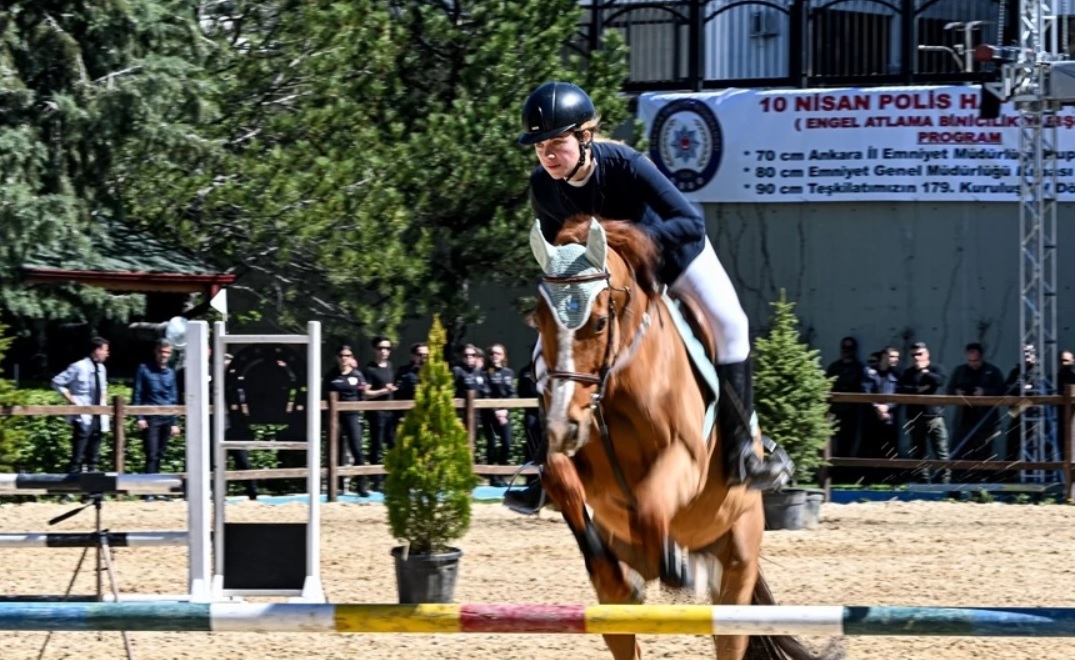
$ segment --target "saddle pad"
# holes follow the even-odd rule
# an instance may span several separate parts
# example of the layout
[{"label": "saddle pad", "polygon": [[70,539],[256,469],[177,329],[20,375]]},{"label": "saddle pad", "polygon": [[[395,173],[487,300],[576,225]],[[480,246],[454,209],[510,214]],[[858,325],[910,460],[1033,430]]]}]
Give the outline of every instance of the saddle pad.
[{"label": "saddle pad", "polygon": [[707,407],[704,418],[703,437],[708,445],[716,418],[716,404],[720,394],[719,382],[714,364],[707,355],[705,349],[698,338],[694,334],[682,313],[679,301],[671,298],[665,289],[662,295],[670,316],[682,339],[692,362],[714,395],[712,403]]}]

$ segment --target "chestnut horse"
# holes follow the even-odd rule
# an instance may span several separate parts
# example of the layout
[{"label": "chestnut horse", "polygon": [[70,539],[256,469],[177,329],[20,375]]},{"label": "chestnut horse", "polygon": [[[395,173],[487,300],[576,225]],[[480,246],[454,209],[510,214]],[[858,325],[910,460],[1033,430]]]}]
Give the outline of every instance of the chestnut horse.
[{"label": "chestnut horse", "polygon": [[[773,598],[758,568],[765,519],[760,491],[727,486],[715,423],[709,438],[702,437],[710,388],[697,375],[656,278],[657,248],[636,224],[583,217],[569,219],[551,246],[535,224],[530,245],[544,273],[535,316],[549,372],[544,396],[549,453],[541,483],[576,537],[600,603],[642,603],[645,582],[658,578],[671,587],[688,587],[692,577],[686,552],[715,560],[723,570],[710,572],[709,595],[714,604],[773,604]],[[751,658],[814,658],[794,637],[713,636],[719,660],[742,660],[749,651]],[[640,659],[642,654],[634,635],[604,635],[615,660]],[[712,357],[712,335],[694,319]]]}]

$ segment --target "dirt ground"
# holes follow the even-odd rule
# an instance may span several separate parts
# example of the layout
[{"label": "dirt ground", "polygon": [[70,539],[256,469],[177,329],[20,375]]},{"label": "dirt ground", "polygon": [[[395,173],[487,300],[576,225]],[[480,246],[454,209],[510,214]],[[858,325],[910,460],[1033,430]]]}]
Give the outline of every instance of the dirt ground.
[{"label": "dirt ground", "polygon": [[[1075,542],[1074,508],[1059,506],[894,502],[823,506],[823,523],[817,530],[767,533],[764,569],[778,599],[782,604],[898,605],[1075,606],[1075,570],[1071,558]],[[229,658],[234,659],[492,660],[496,659],[573,660],[610,658],[599,636],[388,635],[207,633],[132,633],[135,657],[143,659]],[[465,552],[456,594],[457,602],[595,603],[571,535],[554,512],[524,519],[495,504],[476,504],[472,529],[459,545]],[[323,506],[323,580],[331,602],[394,602],[396,590],[389,551],[392,546],[381,505],[337,504]],[[847,658],[868,660],[996,658],[1012,659],[1075,658],[1075,641],[1063,639],[886,638],[857,637],[844,640]],[[4,594],[58,594],[67,589],[80,549],[7,549],[4,563]],[[185,548],[132,548],[115,550],[120,590],[144,593],[174,593],[185,591],[186,561]],[[104,509],[105,525],[114,531],[183,529],[186,506],[180,502],[109,502]],[[120,633],[62,633],[53,633],[41,658],[90,660],[125,657]],[[46,531],[46,520],[72,507],[59,504],[0,505],[0,531]],[[645,658],[712,658],[710,638],[644,636],[641,640]],[[231,521],[301,521],[305,507],[244,502],[228,506]],[[17,660],[38,658],[47,633],[0,633],[0,659]],[[47,531],[88,531],[92,525],[92,510]],[[74,592],[94,593],[92,572],[83,570]],[[672,595],[651,585],[649,602],[671,602]],[[819,647],[825,639],[806,640]]]}]

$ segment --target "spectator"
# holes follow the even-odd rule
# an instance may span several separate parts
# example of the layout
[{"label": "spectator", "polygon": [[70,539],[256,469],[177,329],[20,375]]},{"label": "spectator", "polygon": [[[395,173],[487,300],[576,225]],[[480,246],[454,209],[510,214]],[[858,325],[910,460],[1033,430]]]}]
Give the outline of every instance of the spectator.
[{"label": "spectator", "polygon": [[[1021,373],[1018,365],[1011,369],[1005,381],[1005,393],[1012,396],[1033,395],[1039,377],[1035,346],[1027,343],[1024,347],[1024,364],[1025,378]],[[1005,459],[1009,461],[1018,461],[1023,459],[1023,453],[1022,415],[1030,408],[1021,404],[1011,408],[1006,433]],[[1005,476],[1014,481],[1019,481],[1018,472],[1014,472]],[[1030,420],[1036,417],[1035,413],[1031,412]]]},{"label": "spectator", "polygon": [[[51,386],[73,406],[96,406],[107,405],[107,371],[104,365],[109,356],[109,341],[100,337],[93,337],[90,342],[90,351],[87,357],[73,363],[63,372],[52,379]],[[106,415],[83,414],[69,416],[68,420],[72,427],[72,454],[67,468],[67,472],[97,471],[102,434],[109,432],[110,417]]]},{"label": "spectator", "polygon": [[[393,346],[388,337],[376,336],[371,343],[376,356],[368,362],[363,370],[363,375],[367,384],[364,400],[392,401],[397,388],[395,381],[395,370],[389,359]],[[370,464],[381,464],[383,453],[395,445],[395,432],[396,412],[390,411],[368,411],[365,416],[370,433]],[[380,487],[382,479],[376,478],[376,488]]]},{"label": "spectator", "polygon": [[[523,428],[526,435],[523,451],[523,457],[524,463],[531,463],[536,459],[535,452],[543,444],[541,439],[542,429],[540,408],[526,408],[523,417]],[[520,369],[518,379],[517,395],[521,398],[539,398],[534,372],[534,365],[532,361]],[[537,474],[526,477],[528,486],[538,480]]]},{"label": "spectator", "polygon": [[[997,456],[993,446],[1000,433],[1000,418],[996,407],[972,406],[959,406],[956,427],[956,447],[952,453],[954,459],[979,460],[988,460]],[[948,384],[948,394],[967,397],[998,396],[1003,394],[1005,387],[1005,378],[998,368],[984,360],[984,351],[981,344],[973,342],[965,346],[965,363],[956,368]]]},{"label": "spectator", "polygon": [[[918,459],[928,459],[927,447],[937,460],[947,460],[949,456],[949,440],[943,413],[943,407],[939,405],[907,404],[906,409],[906,422],[910,437],[912,457]],[[931,395],[938,394],[944,385],[945,376],[941,367],[932,363],[927,345],[923,342],[916,342],[912,347],[912,365],[903,372],[899,381],[899,392],[908,394]],[[946,484],[951,483],[951,469],[943,469],[941,473],[942,482]],[[925,481],[932,481],[930,469],[923,469],[920,473]]]},{"label": "spectator", "polygon": [[[368,386],[363,374],[356,367],[357,363],[351,345],[340,345],[336,352],[337,367],[329,371],[324,380],[322,395],[327,399],[331,392],[336,392],[340,402],[355,402],[363,400],[363,395]],[[338,416],[340,434],[345,441],[345,445],[349,450],[354,465],[364,465],[361,413],[357,411],[340,411]],[[356,482],[356,492],[361,498],[369,496],[365,477],[359,477]],[[346,458],[341,445],[340,450],[340,462],[345,464]],[[371,462],[378,463],[371,456]]]},{"label": "spectator", "polygon": [[[251,439],[255,436],[249,426],[248,419],[244,411],[246,403],[246,395],[242,384],[243,378],[229,367],[234,359],[231,354],[225,352],[224,357],[225,380],[224,378],[226,415],[224,420],[225,440],[236,440]],[[228,449],[226,455],[232,457],[237,470],[248,471],[254,469],[249,459],[249,452],[244,449]],[[245,493],[250,500],[256,500],[258,496],[257,481],[252,479],[243,480]],[[211,357],[212,348],[209,352]]]},{"label": "spectator", "polygon": [[[174,406],[179,404],[177,379],[175,370],[169,365],[173,351],[172,344],[163,338],[156,342],[153,360],[139,365],[134,380],[132,404],[136,406]],[[145,463],[144,472],[150,474],[160,473],[160,462],[166,452],[169,439],[179,435],[180,431],[176,415],[140,415],[136,417],[138,427],[142,433]]]},{"label": "spectator", "polygon": [[[840,358],[830,364],[826,370],[826,376],[836,379],[832,387],[832,392],[862,393],[865,374],[865,365],[858,359],[858,342],[852,337],[844,337],[840,343]],[[864,404],[836,403],[829,407],[837,422],[837,430],[832,440],[833,446],[832,455],[838,457],[860,457],[860,429]],[[833,469],[833,477],[842,480],[856,480],[862,473],[858,470],[849,468]]]},{"label": "spectator", "polygon": [[[429,357],[429,351],[428,344],[424,342],[417,342],[411,345],[410,354],[410,362],[398,368],[395,377],[395,383],[397,387],[395,394],[395,400],[414,400],[419,382],[422,368]],[[396,412],[394,424],[397,428],[406,412],[401,410]]]},{"label": "spectator", "polygon": [[[508,409],[481,409],[482,426],[486,440],[486,462],[490,465],[509,465],[512,443],[512,428]],[[506,348],[501,344],[493,344],[487,352],[491,364],[486,370],[489,397],[496,399],[515,398],[514,372],[507,366]],[[506,484],[500,476],[494,476],[489,480],[491,486],[502,487]],[[499,443],[499,452],[496,451]]]},{"label": "spectator", "polygon": [[[1075,385],[1075,353],[1069,350],[1063,350],[1059,356],[1059,365],[1057,379],[1057,389],[1059,394],[1066,395],[1068,385]],[[1066,460],[1070,453],[1070,428],[1071,420],[1064,417],[1064,405],[1056,408],[1056,417],[1058,421],[1060,444],[1060,452],[1062,460]]]},{"label": "spectator", "polygon": [[[863,453],[866,458],[891,458],[899,456],[899,442],[898,405],[890,403],[874,403],[872,412],[864,426],[866,442]],[[878,362],[876,368],[867,367],[866,377],[863,383],[863,392],[873,394],[893,394],[897,392],[900,375],[899,364],[900,354],[897,348],[890,346],[878,353]],[[890,470],[879,468],[866,472],[867,480],[886,481],[893,476]]]},{"label": "spectator", "polygon": [[[455,386],[455,398],[466,399],[468,391],[474,391],[476,398],[487,398],[488,386],[484,372],[478,366],[479,352],[473,344],[466,344],[462,350],[463,363],[452,368]],[[465,409],[460,409],[459,414],[465,425],[468,422]]]}]

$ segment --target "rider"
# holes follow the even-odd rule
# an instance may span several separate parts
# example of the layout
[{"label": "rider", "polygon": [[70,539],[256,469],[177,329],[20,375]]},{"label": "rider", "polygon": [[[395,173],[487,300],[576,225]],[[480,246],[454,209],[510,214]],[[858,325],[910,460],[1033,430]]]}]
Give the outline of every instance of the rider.
[{"label": "rider", "polygon": [[[639,222],[657,242],[663,260],[659,276],[672,293],[689,293],[701,306],[715,335],[718,355],[716,368],[721,388],[718,417],[723,441],[725,466],[730,484],[742,484],[764,490],[780,485],[790,470],[784,460],[762,459],[755,453],[750,421],[753,411],[752,373],[747,319],[732,284],[707,238],[703,217],[647,157],[626,145],[596,138],[599,117],[589,96],[578,86],[565,82],[549,82],[537,87],[525,101],[522,112],[523,132],[517,140],[521,145],[534,147],[539,163],[530,177],[530,199],[545,238],[551,243],[567,218],[581,213]],[[540,484],[505,493],[505,505],[520,512],[533,513],[541,504]],[[535,369],[539,392],[545,389],[545,362],[535,353]],[[545,457],[545,447],[534,453],[540,463]]]}]

